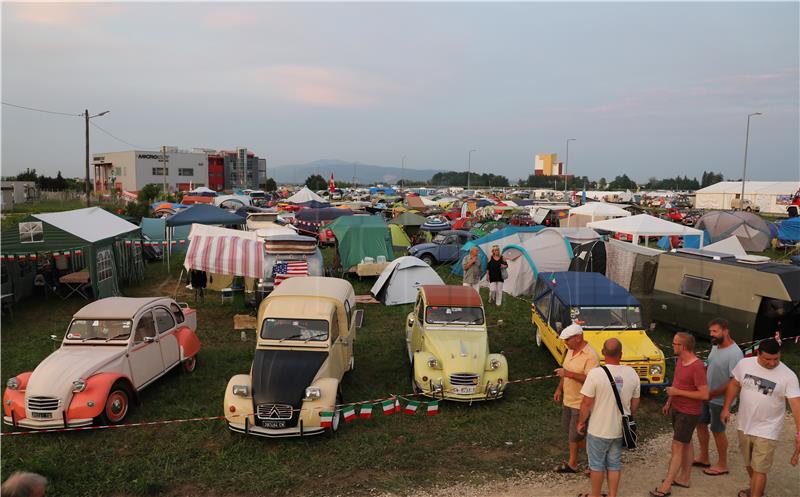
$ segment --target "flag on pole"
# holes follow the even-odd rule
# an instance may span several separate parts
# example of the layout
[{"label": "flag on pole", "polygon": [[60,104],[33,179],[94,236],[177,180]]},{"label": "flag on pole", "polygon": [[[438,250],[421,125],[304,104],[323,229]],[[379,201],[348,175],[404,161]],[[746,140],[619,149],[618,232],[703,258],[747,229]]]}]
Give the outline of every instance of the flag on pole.
[{"label": "flag on pole", "polygon": [[333,415],[335,414],[332,412],[320,412],[320,426],[324,428],[328,428],[332,427]]},{"label": "flag on pole", "polygon": [[359,416],[360,418],[365,419],[371,419],[372,415],[372,408],[373,408],[372,404],[365,404],[361,406],[360,405]]},{"label": "flag on pole", "polygon": [[416,412],[420,404],[420,402],[416,401],[408,401],[406,405],[404,410],[405,414],[410,415],[414,415]]},{"label": "flag on pole", "polygon": [[334,176],[333,172],[331,172],[331,175],[329,185],[329,192],[332,193],[335,191]]},{"label": "flag on pole", "polygon": [[386,415],[390,415],[394,413],[394,404],[395,400],[396,399],[392,398],[384,401],[382,403],[383,414]]},{"label": "flag on pole", "polygon": [[427,416],[431,416],[435,415],[439,413],[439,405],[438,401],[427,402],[427,407],[426,414]]},{"label": "flag on pole", "polygon": [[356,415],[355,406],[346,406],[342,411],[342,413],[344,417],[345,422],[349,422],[355,419]]}]

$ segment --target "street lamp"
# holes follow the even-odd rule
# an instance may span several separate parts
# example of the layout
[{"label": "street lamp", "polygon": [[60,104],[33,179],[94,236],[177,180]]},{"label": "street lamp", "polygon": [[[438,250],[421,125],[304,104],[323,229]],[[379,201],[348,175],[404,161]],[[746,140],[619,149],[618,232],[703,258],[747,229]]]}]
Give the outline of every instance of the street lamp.
[{"label": "street lamp", "polygon": [[404,165],[406,157],[407,156],[403,155],[401,161],[401,199],[403,198],[403,194],[405,185],[404,174]]},{"label": "street lamp", "polygon": [[90,118],[99,117],[107,114],[111,111],[105,111],[92,116],[89,115],[88,109],[84,110],[85,126],[85,182],[86,204],[88,208],[90,205],[90,164],[89,125]]},{"label": "street lamp", "polygon": [[471,155],[473,152],[477,152],[477,150],[473,149],[469,151],[468,156],[468,169],[467,186],[467,190],[471,189],[470,188],[470,184],[471,166]]},{"label": "street lamp", "polygon": [[759,112],[748,114],[747,119],[747,126],[745,146],[744,153],[744,162],[742,180],[742,185],[739,208],[740,212],[744,210],[744,200],[745,188],[746,172],[747,158],[749,138],[750,118],[753,116],[763,115]]},{"label": "street lamp", "polygon": [[566,141],[566,152],[565,167],[563,173],[566,177],[568,169],[569,153],[569,145],[570,141],[576,141],[576,139],[574,138],[568,138]]}]

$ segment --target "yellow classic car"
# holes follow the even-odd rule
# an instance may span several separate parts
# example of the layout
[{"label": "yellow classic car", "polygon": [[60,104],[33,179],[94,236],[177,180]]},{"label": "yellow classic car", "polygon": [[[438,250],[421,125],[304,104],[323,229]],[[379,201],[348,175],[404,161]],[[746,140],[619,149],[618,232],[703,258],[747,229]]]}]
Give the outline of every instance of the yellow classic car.
[{"label": "yellow classic car", "polygon": [[227,424],[231,430],[248,434],[270,437],[302,436],[336,431],[340,421],[340,413],[335,406],[341,403],[341,381],[344,374],[354,368],[353,345],[356,329],[354,312],[355,294],[352,285],[343,279],[320,277],[295,277],[283,281],[259,306],[256,350],[250,373],[237,375],[231,378],[225,391],[224,406]]},{"label": "yellow classic car", "polygon": [[668,384],[665,374],[665,358],[663,352],[652,342],[643,326],[639,302],[622,287],[598,273],[588,272],[539,273],[534,291],[534,298],[531,305],[532,321],[536,329],[536,342],[538,346],[545,345],[559,364],[562,364],[567,351],[565,342],[559,339],[559,334],[562,329],[574,322],[581,325],[584,331],[584,337],[599,355],[605,339],[618,338],[623,346],[623,354],[621,363],[632,367],[639,375],[642,387],[648,387],[652,393]]},{"label": "yellow classic car", "polygon": [[489,354],[488,339],[484,311],[480,295],[470,286],[422,285],[419,289],[414,311],[407,316],[406,327],[407,351],[411,366],[411,378],[413,390],[426,396],[465,402],[500,398],[508,381],[508,367],[506,358],[501,354]]}]

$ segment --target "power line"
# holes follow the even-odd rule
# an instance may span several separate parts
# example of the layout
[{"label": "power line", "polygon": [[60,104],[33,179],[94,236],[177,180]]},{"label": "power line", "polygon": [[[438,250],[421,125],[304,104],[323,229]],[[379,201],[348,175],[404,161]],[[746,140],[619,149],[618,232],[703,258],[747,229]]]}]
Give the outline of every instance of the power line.
[{"label": "power line", "polygon": [[90,120],[90,124],[94,127],[98,129],[112,138],[132,147],[136,149],[151,149],[154,147],[143,147],[133,144],[122,139],[114,135],[108,131],[91,121]]},{"label": "power line", "polygon": [[47,110],[30,107],[13,104],[5,102],[1,104],[21,109],[51,114],[67,116],[72,117],[83,117],[83,114],[73,114]]}]

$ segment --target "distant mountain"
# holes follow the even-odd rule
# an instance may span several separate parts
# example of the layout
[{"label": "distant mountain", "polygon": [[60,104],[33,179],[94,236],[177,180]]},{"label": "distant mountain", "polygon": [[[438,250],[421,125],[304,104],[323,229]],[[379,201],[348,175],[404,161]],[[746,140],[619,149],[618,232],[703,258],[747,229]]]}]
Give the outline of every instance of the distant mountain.
[{"label": "distant mountain", "polygon": [[[392,166],[384,166],[350,162],[332,159],[323,159],[304,164],[285,165],[272,167],[268,167],[268,176],[274,178],[277,183],[303,183],[309,175],[319,174],[327,180],[333,172],[335,181],[352,182],[354,177],[357,184],[394,183],[401,179],[403,172],[402,167]],[[407,181],[429,181],[434,174],[445,170],[433,169],[424,170],[405,168],[404,176]]]}]

